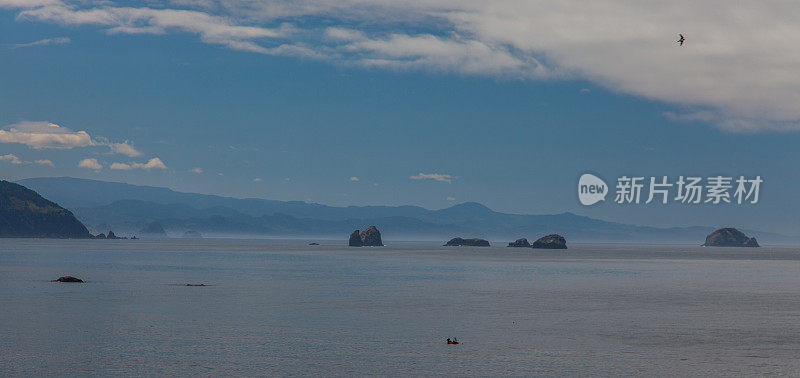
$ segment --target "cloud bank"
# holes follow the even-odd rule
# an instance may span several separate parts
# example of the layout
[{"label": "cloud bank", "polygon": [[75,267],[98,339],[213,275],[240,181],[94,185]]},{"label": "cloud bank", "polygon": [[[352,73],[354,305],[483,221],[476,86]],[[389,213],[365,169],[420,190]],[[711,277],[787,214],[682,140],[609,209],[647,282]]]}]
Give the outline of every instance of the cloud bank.
[{"label": "cloud bank", "polygon": [[[202,42],[235,50],[263,54],[296,56],[360,66],[399,70],[423,70],[528,80],[585,80],[618,92],[659,101],[678,108],[674,120],[710,123],[731,131],[800,130],[800,61],[800,16],[796,2],[784,0],[767,1],[687,0],[633,2],[620,0],[588,1],[496,0],[281,0],[258,2],[247,0],[151,0],[144,2],[37,0],[0,0],[0,7],[14,10],[18,22],[40,22],[68,26],[95,26],[110,34],[150,34],[187,33],[196,35]],[[679,32],[688,38],[683,47],[674,43]]]}]

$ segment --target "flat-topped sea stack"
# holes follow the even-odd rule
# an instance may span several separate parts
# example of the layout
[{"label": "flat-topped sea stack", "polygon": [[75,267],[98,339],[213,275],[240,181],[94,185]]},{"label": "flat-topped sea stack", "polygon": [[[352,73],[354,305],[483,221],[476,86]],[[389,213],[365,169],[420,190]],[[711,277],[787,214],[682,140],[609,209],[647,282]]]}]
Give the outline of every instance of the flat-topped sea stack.
[{"label": "flat-topped sea stack", "polygon": [[383,246],[381,235],[379,230],[375,226],[371,226],[363,231],[357,230],[350,234],[349,241],[349,246],[357,247],[366,246]]},{"label": "flat-topped sea stack", "polygon": [[185,239],[203,239],[203,235],[200,232],[192,230],[188,230],[181,236]]},{"label": "flat-topped sea stack", "polygon": [[556,234],[552,234],[543,237],[537,240],[532,244],[532,248],[549,249],[567,249],[566,241],[564,237],[560,235]]},{"label": "flat-topped sea stack", "polygon": [[517,239],[513,242],[508,243],[508,247],[521,247],[528,248],[532,246],[526,238],[519,238],[521,239]]},{"label": "flat-topped sea stack", "polygon": [[62,276],[57,279],[52,281],[53,282],[58,282],[77,283],[83,283],[84,281],[78,278],[71,276]]},{"label": "flat-topped sea stack", "polygon": [[726,247],[760,247],[755,237],[748,237],[743,233],[735,228],[723,228],[715,231],[708,235],[703,246]]},{"label": "flat-topped sea stack", "polygon": [[448,241],[444,246],[470,246],[485,247],[489,247],[490,243],[485,239],[473,238],[464,239],[464,238],[457,237]]},{"label": "flat-topped sea stack", "polygon": [[20,185],[3,180],[0,183],[0,238],[64,238],[87,239],[91,237],[88,229],[68,210],[42,197],[36,192]]}]

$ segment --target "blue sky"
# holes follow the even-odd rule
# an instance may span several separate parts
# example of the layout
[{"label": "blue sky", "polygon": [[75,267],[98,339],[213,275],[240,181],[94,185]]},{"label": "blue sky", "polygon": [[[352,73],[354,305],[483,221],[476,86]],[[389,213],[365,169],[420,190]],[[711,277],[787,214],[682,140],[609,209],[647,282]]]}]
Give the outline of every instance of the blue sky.
[{"label": "blue sky", "polygon": [[[466,201],[478,201],[498,211],[521,213],[554,213],[569,211],[604,219],[665,226],[732,225],[795,234],[800,222],[793,192],[800,182],[796,104],[800,85],[779,72],[798,62],[778,51],[797,44],[798,28],[782,29],[754,51],[734,38],[720,39],[727,29],[757,24],[764,17],[775,16],[775,27],[790,25],[779,6],[766,10],[743,3],[730,10],[736,17],[709,25],[701,15],[682,23],[673,19],[637,20],[636,10],[614,2],[595,12],[630,11],[620,37],[608,23],[591,24],[548,36],[531,29],[529,37],[497,25],[496,18],[507,13],[520,17],[509,25],[541,22],[541,11],[513,1],[497,9],[484,9],[477,3],[430,2],[438,7],[408,2],[352,2],[352,9],[326,2],[268,2],[275,7],[256,9],[238,1],[110,3],[0,0],[0,129],[7,133],[0,136],[0,173],[7,179],[47,176],[70,176],[168,187],[183,191],[286,200],[305,200],[333,205],[412,204],[437,209]],[[623,175],[659,176],[696,175],[763,176],[762,201],[756,205],[580,205],[574,192],[578,176],[591,171],[610,182]],[[53,130],[52,122],[67,139],[21,140]],[[566,6],[545,19],[580,17]],[[679,30],[687,34],[686,50],[673,43]],[[608,30],[610,39],[594,41],[597,30]],[[718,64],[722,56],[731,59],[731,66]],[[595,48],[612,43],[609,53]],[[76,132],[88,133],[89,143]]]}]

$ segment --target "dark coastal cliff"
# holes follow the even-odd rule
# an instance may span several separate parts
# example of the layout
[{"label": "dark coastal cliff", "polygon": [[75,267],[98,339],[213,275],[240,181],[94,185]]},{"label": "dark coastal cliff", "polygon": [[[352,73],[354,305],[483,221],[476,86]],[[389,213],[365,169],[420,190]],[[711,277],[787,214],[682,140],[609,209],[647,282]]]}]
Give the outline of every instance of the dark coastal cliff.
[{"label": "dark coastal cliff", "polygon": [[37,193],[23,186],[3,180],[0,184],[0,237],[5,238],[90,238],[91,236],[87,228],[68,210],[44,198]]}]

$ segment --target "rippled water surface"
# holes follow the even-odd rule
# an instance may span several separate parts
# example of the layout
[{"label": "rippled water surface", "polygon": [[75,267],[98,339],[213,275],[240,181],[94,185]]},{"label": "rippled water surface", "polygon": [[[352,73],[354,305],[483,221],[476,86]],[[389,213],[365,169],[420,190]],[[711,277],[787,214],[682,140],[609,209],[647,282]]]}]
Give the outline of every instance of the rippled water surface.
[{"label": "rippled water surface", "polygon": [[[161,241],[127,240],[64,241],[0,239],[0,375],[339,375],[699,375],[800,374],[800,249],[771,247],[751,249],[668,246],[571,245],[565,252],[510,248],[444,248],[432,243],[397,242],[382,248],[347,248],[336,242],[319,241],[321,246],[308,246],[306,241],[179,240]],[[88,281],[82,285],[48,281],[69,273]],[[464,343],[457,346],[446,345],[444,340],[455,335]]]}]

